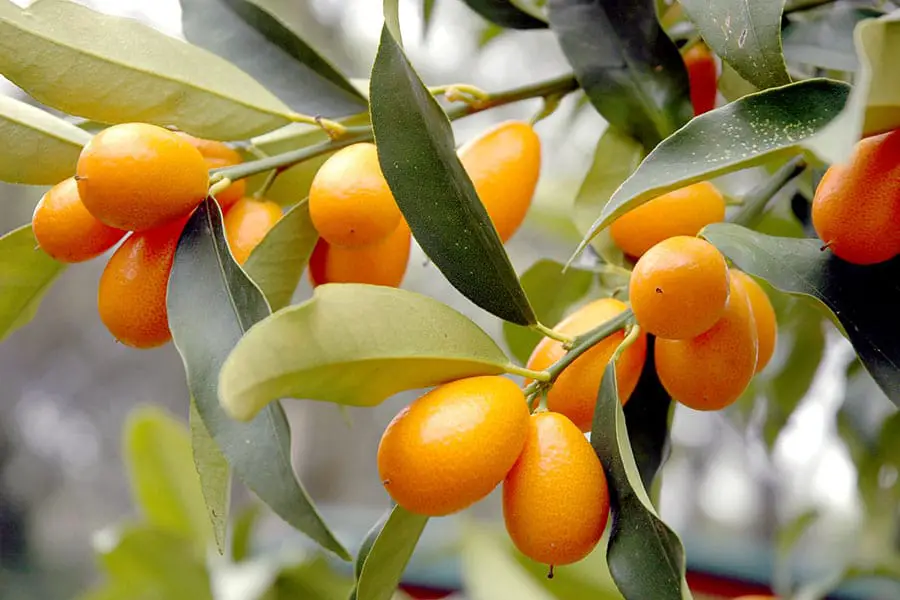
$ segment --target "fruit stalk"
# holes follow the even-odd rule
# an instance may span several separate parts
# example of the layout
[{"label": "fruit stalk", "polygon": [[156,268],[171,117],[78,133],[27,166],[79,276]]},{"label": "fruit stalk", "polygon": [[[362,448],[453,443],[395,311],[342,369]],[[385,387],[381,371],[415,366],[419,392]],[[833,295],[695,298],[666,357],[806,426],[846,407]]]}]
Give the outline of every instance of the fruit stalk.
[{"label": "fruit stalk", "polygon": [[792,179],[801,173],[806,167],[805,162],[801,156],[796,156],[786,163],[767,180],[749,192],[743,201],[741,208],[732,218],[730,222],[747,227],[752,227],[761,216],[768,202]]},{"label": "fruit stalk", "polygon": [[[236,181],[265,171],[274,170],[280,171],[302,162],[357,143],[372,141],[373,135],[371,128],[367,127],[346,128],[345,133],[335,139],[280,154],[210,171],[211,183],[216,184],[222,177]],[[490,94],[483,100],[479,100],[449,109],[446,114],[451,121],[501,106],[529,99],[570,93],[579,87],[574,75],[570,74],[530,85]]]}]

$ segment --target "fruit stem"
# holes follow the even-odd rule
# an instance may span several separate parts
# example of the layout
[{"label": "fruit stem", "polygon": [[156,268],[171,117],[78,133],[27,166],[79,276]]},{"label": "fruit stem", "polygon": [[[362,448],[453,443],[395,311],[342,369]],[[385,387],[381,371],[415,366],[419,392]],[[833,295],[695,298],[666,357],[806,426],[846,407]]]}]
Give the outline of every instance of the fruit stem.
[{"label": "fruit stem", "polygon": [[802,172],[806,166],[803,156],[795,156],[787,162],[766,181],[753,189],[744,197],[742,206],[734,215],[730,222],[747,227],[754,225],[761,216],[767,204],[787,183]]},{"label": "fruit stem", "polygon": [[[340,135],[322,143],[293,150],[280,154],[210,171],[211,182],[215,183],[225,176],[233,181],[273,169],[281,171],[302,162],[360,142],[369,142],[373,140],[372,130],[369,126],[347,127],[334,121],[314,118],[299,114],[295,116],[308,119],[328,132],[325,126],[335,125],[340,128]],[[572,73],[529,85],[489,94],[486,99],[453,107],[445,112],[450,120],[455,120],[497,107],[525,100],[544,97],[555,94],[565,95],[578,89],[579,85]],[[311,122],[300,120],[294,119],[298,122]]]},{"label": "fruit stem", "polygon": [[442,95],[450,102],[455,102],[459,101],[469,103],[473,101],[485,101],[490,99],[490,94],[481,89],[476,86],[468,84],[451,84],[429,88],[430,93],[435,96]]},{"label": "fruit stem", "polygon": [[629,332],[623,340],[618,346],[611,357],[610,361],[614,363],[617,362],[620,357],[624,352],[629,347],[638,339],[641,331],[640,326],[635,322],[630,328]]},{"label": "fruit stem", "polygon": [[574,342],[574,338],[561,333],[538,322],[530,327],[546,337],[553,339],[567,345],[572,345]]},{"label": "fruit stem", "polygon": [[232,184],[232,180],[227,177],[223,177],[216,180],[210,187],[208,193],[211,196],[215,197],[221,192],[227,188]]},{"label": "fruit stem", "polygon": [[575,339],[572,347],[567,354],[547,369],[550,376],[549,383],[555,381],[564,370],[581,355],[589,350],[594,346],[614,333],[626,327],[633,318],[633,311],[629,308]]},{"label": "fruit stem", "polygon": [[347,128],[339,122],[317,116],[313,117],[299,113],[291,113],[289,117],[292,122],[313,125],[317,126],[324,130],[327,135],[332,139],[337,139],[343,136],[347,133]]},{"label": "fruit stem", "polygon": [[550,381],[550,375],[548,371],[539,371],[517,366],[509,362],[504,368],[507,373],[521,376],[525,378],[532,379],[538,382],[546,382]]},{"label": "fruit stem", "polygon": [[253,197],[258,200],[264,197],[269,190],[273,184],[279,173],[279,169],[271,169],[268,173],[262,185],[254,192]]}]

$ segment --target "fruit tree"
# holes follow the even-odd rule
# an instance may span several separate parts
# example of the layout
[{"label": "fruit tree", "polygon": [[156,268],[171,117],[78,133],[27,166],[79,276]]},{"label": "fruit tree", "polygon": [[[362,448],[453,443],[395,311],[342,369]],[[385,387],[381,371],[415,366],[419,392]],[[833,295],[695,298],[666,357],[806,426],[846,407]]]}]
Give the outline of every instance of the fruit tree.
[{"label": "fruit tree", "polygon": [[[184,11],[225,10],[253,36],[259,55],[234,51],[226,38],[179,41],[133,20],[100,14],[69,0],[38,0],[26,8],[0,0],[0,73],[35,102],[0,97],[0,181],[46,188],[28,223],[0,237],[0,339],[27,325],[59,272],[90,260],[104,260],[95,314],[111,337],[134,352],[172,344],[182,358],[190,394],[182,406],[191,419],[193,456],[207,513],[200,545],[225,551],[231,473],[289,524],[336,559],[354,563],[353,599],[390,599],[429,519],[459,513],[499,489],[508,538],[520,553],[548,570],[579,562],[600,546],[619,594],[630,600],[691,599],[683,542],[659,515],[659,486],[673,411],[781,414],[779,428],[807,390],[823,351],[804,344],[803,324],[832,327],[852,345],[861,367],[894,405],[900,405],[900,36],[898,3],[800,0],[462,0],[489,23],[490,36],[514,29],[562,52],[570,71],[542,81],[524,72],[521,86],[506,88],[422,80],[400,34],[412,2],[384,1],[380,39],[367,80],[349,79],[299,36],[265,0],[183,0]],[[421,393],[393,419],[370,454],[392,508],[352,556],[292,472],[284,399],[369,408],[410,389]],[[561,213],[566,226],[580,231],[563,262],[544,259],[517,273],[506,246],[535,214],[533,202],[548,156],[560,150],[541,130],[563,112],[595,111],[606,123],[583,184]],[[866,573],[900,575],[899,419],[896,412],[883,418],[859,461],[860,478],[875,477],[877,491],[865,497],[885,534],[831,582]],[[504,323],[497,340],[454,307],[403,287],[412,249],[419,248],[442,277],[478,310]],[[469,139],[456,139],[454,122],[520,102],[533,107],[532,119],[504,119]],[[305,273],[314,290],[309,298],[294,298]],[[424,0],[421,12],[428,21],[436,2]],[[751,184],[736,193],[735,178]]]}]

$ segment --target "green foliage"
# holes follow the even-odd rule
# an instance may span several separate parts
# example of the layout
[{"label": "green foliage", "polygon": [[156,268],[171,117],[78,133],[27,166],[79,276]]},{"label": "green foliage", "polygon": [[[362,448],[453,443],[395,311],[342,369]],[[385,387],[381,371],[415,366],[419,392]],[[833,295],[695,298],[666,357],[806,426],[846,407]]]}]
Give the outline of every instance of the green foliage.
[{"label": "green foliage", "polygon": [[311,300],[278,311],[249,330],[237,344],[223,365],[219,381],[219,397],[227,412],[234,417],[243,420],[251,418],[271,401],[285,397],[319,400],[356,406],[374,406],[395,393],[464,377],[502,373],[509,361],[492,339],[469,319],[438,301],[415,293],[386,287],[357,284],[328,284],[317,287]]},{"label": "green foliage", "polygon": [[820,135],[839,114],[847,99],[850,86],[827,80],[813,79],[757,93],[695,118],[686,126],[657,146],[626,181],[616,191],[605,206],[586,237],[587,241],[621,215],[660,194],[697,182],[776,159],[789,157],[807,147],[822,151]]},{"label": "green foliage", "polygon": [[[66,0],[41,0],[22,10],[7,0],[0,3],[0,72],[40,102],[74,115],[109,123],[140,121],[166,126],[174,125],[192,134],[213,139],[237,139],[265,132],[292,121],[290,109],[247,74],[225,61],[194,46],[178,41],[134,20],[107,16]],[[133,52],[134,47],[154,48],[152,53]]]},{"label": "green foliage", "polygon": [[782,53],[781,30],[782,13],[785,0],[769,0],[765,2],[749,2],[745,0],[722,0],[712,3],[701,0],[681,0],[682,4],[696,25],[699,32],[712,49],[743,78],[760,89],[786,85],[791,82]]},{"label": "green foliage", "polygon": [[687,122],[692,116],[687,73],[677,48],[658,23],[654,2],[650,0],[631,1],[627,0],[551,0],[548,4],[550,25],[578,79],[597,111],[613,126],[641,141],[649,150]]},{"label": "green foliage", "polygon": [[[238,477],[283,519],[338,556],[349,560],[349,555],[321,518],[311,500],[296,478],[290,460],[290,430],[281,406],[276,402],[262,408],[251,421],[239,422],[229,418],[218,402],[216,383],[220,369],[229,353],[246,329],[269,314],[269,308],[261,292],[232,259],[225,238],[220,211],[217,204],[208,199],[191,217],[180,239],[169,283],[168,306],[169,322],[176,346],[184,362],[190,390],[203,423]],[[201,304],[196,301],[198,292],[204,300]]]},{"label": "green foliage", "polygon": [[0,238],[0,318],[0,341],[14,331],[30,322],[34,317],[40,303],[52,284],[65,268],[65,264],[55,261],[38,248],[30,225],[26,225],[8,233]]},{"label": "green foliage", "polygon": [[535,11],[528,11],[513,0],[463,0],[471,9],[489,21],[503,28],[520,29],[540,29],[548,27],[546,20]]},{"label": "green foliage", "polygon": [[607,549],[607,560],[610,571],[618,589],[627,599],[650,598],[682,600],[691,598],[685,578],[685,563],[684,550],[678,537],[658,516],[643,484],[630,443],[630,434],[618,396],[614,363],[610,361],[605,370],[599,393],[592,426],[591,443],[604,468],[610,488],[612,526]]},{"label": "green foliage", "polygon": [[[219,55],[248,72],[252,72],[258,80],[294,110],[309,114],[331,117],[341,117],[365,111],[365,102],[358,90],[320,54],[300,37],[290,24],[283,4],[269,0],[182,0],[182,22],[185,35],[188,40]],[[210,26],[211,20],[217,26]]]},{"label": "green foliage", "polygon": [[[573,268],[564,271],[561,264],[548,259],[542,259],[533,264],[521,277],[521,282],[540,322],[553,326],[562,319],[568,308],[583,298],[591,289],[595,277],[590,272]],[[543,336],[535,330],[505,322],[503,326],[504,338],[513,356],[522,363],[526,363],[532,351]]]},{"label": "green foliage", "polygon": [[191,397],[189,419],[193,462],[198,475],[202,494],[218,552],[224,554],[227,523],[230,509],[231,473],[228,463],[200,417],[195,399]]},{"label": "green foliage", "polygon": [[267,234],[260,243],[251,253],[244,266],[245,271],[264,294],[273,311],[288,306],[297,287],[318,239],[318,235],[309,216],[308,202],[304,200],[289,210]]},{"label": "green foliage", "polygon": [[40,109],[10,97],[0,96],[0,139],[16,141],[0,147],[0,180],[12,183],[40,185],[53,185],[69,176],[74,170],[81,148],[91,137],[87,132]]},{"label": "green foliage", "polygon": [[417,242],[452,285],[480,307],[503,319],[521,325],[535,324],[535,316],[498,235],[456,153],[452,131],[446,115],[425,87],[404,54],[387,24],[383,29],[371,79],[371,115],[381,168],[397,202]]},{"label": "green foliage", "polygon": [[428,521],[428,517],[413,514],[396,505],[391,511],[389,515],[371,531],[364,542],[356,563],[357,581],[355,586],[353,600],[387,600],[391,599],[409,560]]}]

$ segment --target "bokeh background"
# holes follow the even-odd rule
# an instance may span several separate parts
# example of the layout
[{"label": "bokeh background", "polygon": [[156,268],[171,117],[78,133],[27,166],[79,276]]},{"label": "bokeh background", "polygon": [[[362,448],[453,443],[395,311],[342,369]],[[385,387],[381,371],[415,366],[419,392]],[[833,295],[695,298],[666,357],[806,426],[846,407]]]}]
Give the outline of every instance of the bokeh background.
[{"label": "bokeh background", "polygon": [[[104,263],[102,259],[68,269],[43,301],[35,321],[0,344],[0,599],[69,599],[96,579],[91,542],[96,531],[135,514],[121,460],[121,427],[130,410],[143,402],[162,405],[186,421],[188,397],[180,360],[172,344],[158,350],[136,351],[117,344],[98,321],[95,288]],[[814,509],[820,517],[801,539],[794,564],[801,577],[814,577],[841,569],[848,555],[865,546],[866,518],[858,491],[856,469],[837,425],[839,413],[869,432],[894,408],[863,373],[845,377],[853,355],[848,343],[828,327],[826,352],[811,388],[770,445],[765,439],[762,403],[745,402],[742,410],[709,414],[678,408],[674,420],[671,456],[662,473],[661,516],[684,538],[693,568],[730,569],[747,578],[771,576],[781,526]],[[315,500],[328,508],[342,537],[357,539],[389,504],[376,473],[374,452],[384,426],[414,394],[402,394],[375,408],[345,410],[325,403],[285,402],[293,430],[295,467]],[[428,84],[467,82],[493,91],[563,74],[568,68],[550,32],[508,32],[499,36],[459,0],[439,0],[428,36],[423,36],[420,1],[401,2],[406,48]],[[579,110],[570,98],[557,113],[537,126],[544,144],[543,170],[535,206],[523,230],[507,245],[511,257],[520,272],[543,256],[565,261],[579,235],[563,218],[590,163],[595,143],[606,124],[593,110]],[[367,78],[381,27],[381,2],[374,0],[280,0],[307,40],[353,78]],[[499,340],[501,322],[479,310],[451,288],[415,247],[404,287],[434,296],[468,315]],[[181,37],[180,6],[176,0],[95,0],[83,3],[105,12],[137,18],[168,34]],[[0,185],[0,231],[26,224],[43,189]],[[460,144],[500,119],[529,118],[541,105],[535,100],[470,117],[454,124]],[[264,521],[259,545],[300,544],[302,539],[274,517]],[[497,494],[467,512],[480,519],[500,520]],[[898,470],[885,469],[878,483],[888,489],[897,484]],[[437,585],[452,580],[452,571],[431,571]],[[900,598],[900,587],[886,585],[883,598]],[[0,94],[21,94],[12,85],[0,80]],[[305,278],[295,298],[307,298],[311,292]],[[246,503],[250,496],[238,490],[235,503]],[[780,351],[773,362],[786,360]]]}]

